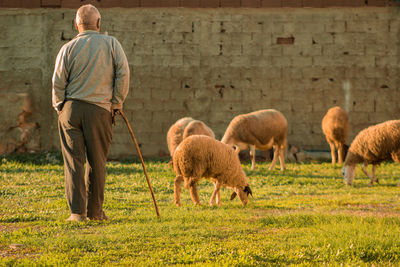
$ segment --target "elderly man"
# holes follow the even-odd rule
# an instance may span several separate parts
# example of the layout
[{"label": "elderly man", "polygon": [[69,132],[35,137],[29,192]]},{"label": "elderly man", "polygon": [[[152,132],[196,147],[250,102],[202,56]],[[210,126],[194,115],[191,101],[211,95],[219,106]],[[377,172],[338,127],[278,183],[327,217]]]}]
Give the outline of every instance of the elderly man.
[{"label": "elderly man", "polygon": [[112,118],[121,108],[129,90],[129,66],[124,51],[116,38],[99,33],[101,17],[97,8],[92,5],[84,5],[78,9],[75,21],[75,27],[79,33],[76,37],[61,48],[56,59],[55,68],[52,81],[52,103],[58,114],[58,124],[60,140],[64,161],[65,183],[65,192],[71,215],[66,221],[106,220],[107,218],[103,210],[104,192],[107,155],[112,138]]}]

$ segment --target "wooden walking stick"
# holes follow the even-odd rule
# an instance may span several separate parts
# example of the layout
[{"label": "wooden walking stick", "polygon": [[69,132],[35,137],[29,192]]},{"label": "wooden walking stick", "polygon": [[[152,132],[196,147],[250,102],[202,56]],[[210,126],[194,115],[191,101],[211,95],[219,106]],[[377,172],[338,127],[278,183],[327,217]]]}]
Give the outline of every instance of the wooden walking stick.
[{"label": "wooden walking stick", "polygon": [[153,190],[151,186],[150,182],[146,169],[144,162],[139,146],[135,137],[133,131],[127,118],[122,110],[122,109],[118,111],[120,113],[124,120],[127,126],[133,141],[136,147],[139,157],[141,161],[144,172],[147,182],[149,188],[151,193],[155,208],[158,218],[160,218],[160,216],[158,208],[154,194]]}]

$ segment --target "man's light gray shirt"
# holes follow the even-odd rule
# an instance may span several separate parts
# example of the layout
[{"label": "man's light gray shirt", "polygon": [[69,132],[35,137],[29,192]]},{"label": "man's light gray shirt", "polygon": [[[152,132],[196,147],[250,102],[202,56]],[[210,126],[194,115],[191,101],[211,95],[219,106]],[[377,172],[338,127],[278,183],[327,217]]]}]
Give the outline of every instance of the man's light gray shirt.
[{"label": "man's light gray shirt", "polygon": [[56,110],[60,110],[65,100],[80,100],[97,105],[110,111],[113,109],[120,109],[129,91],[129,67],[126,56],[121,45],[116,38],[93,31],[86,31],[79,34],[72,40],[62,47],[57,56],[52,82],[52,102],[53,106]]}]

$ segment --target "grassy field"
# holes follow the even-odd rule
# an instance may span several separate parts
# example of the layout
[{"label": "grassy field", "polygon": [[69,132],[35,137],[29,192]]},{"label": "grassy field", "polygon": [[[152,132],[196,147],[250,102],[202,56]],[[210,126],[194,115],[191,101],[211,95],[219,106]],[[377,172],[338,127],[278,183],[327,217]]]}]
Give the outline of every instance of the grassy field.
[{"label": "grassy field", "polygon": [[147,161],[146,164],[160,209],[161,219],[157,219],[140,163],[124,162],[109,162],[105,198],[105,211],[111,220],[104,222],[68,223],[64,221],[69,215],[64,193],[63,167],[59,155],[48,154],[0,158],[0,266],[27,265],[53,266],[60,265],[97,266],[101,265],[146,266],[168,265],[227,266],[304,265],[400,265],[400,189],[396,185],[400,176],[400,166],[392,163],[385,163],[378,167],[377,174],[382,184],[368,188],[369,180],[362,174],[358,166],[353,188],[344,185],[339,166],[334,167],[327,163],[289,164],[286,172],[268,171],[266,163],[259,163],[256,171],[250,171],[250,163],[243,164],[254,196],[246,207],[242,207],[239,200],[229,201],[231,190],[222,189],[222,206],[212,207],[207,204],[214,186],[208,181],[201,182],[199,188],[202,206],[193,206],[187,189],[182,189],[182,206],[178,209],[173,203],[173,184],[174,174],[165,161]]}]

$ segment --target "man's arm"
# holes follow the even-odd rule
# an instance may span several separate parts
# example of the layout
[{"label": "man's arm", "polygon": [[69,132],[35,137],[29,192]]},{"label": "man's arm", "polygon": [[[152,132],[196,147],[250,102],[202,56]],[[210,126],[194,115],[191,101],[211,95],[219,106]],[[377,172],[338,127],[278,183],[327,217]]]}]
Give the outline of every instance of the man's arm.
[{"label": "man's arm", "polygon": [[123,103],[129,91],[129,82],[130,76],[129,65],[126,56],[120,43],[115,39],[114,47],[115,51],[114,68],[115,73],[114,82],[113,94],[111,102],[112,102],[112,110],[117,109],[122,109]]},{"label": "man's arm", "polygon": [[66,65],[66,54],[65,56],[66,50],[64,45],[59,52],[56,59],[54,73],[53,72],[52,83],[52,102],[53,108],[57,111],[61,111],[62,108],[64,103],[65,97],[65,91],[67,84],[68,75]]}]

